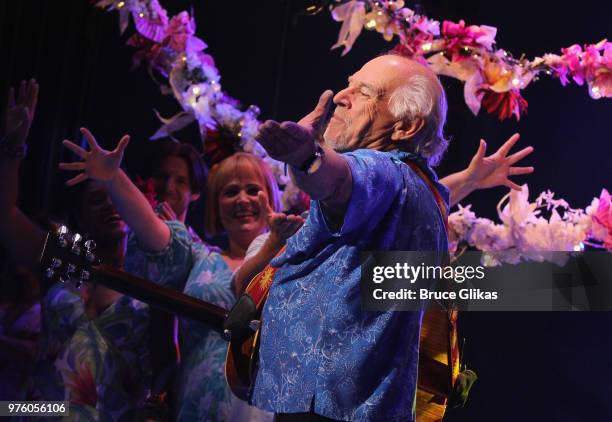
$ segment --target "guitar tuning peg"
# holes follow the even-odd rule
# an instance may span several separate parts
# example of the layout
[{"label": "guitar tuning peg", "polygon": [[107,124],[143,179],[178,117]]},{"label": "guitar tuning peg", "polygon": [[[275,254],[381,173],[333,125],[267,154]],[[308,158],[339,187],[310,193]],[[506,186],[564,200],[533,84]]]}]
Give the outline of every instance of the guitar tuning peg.
[{"label": "guitar tuning peg", "polygon": [[69,277],[74,273],[76,272],[76,267],[74,264],[70,263],[69,263],[66,269],[65,273],[67,277]]},{"label": "guitar tuning peg", "polygon": [[79,233],[75,233],[72,238],[72,241],[73,245],[71,249],[71,252],[76,255],[80,255],[82,251],[81,245],[82,237]]},{"label": "guitar tuning peg", "polygon": [[96,258],[94,254],[93,255],[93,251],[96,247],[96,243],[95,241],[90,239],[91,240],[87,240],[84,244],[85,248],[85,255],[86,259],[90,262],[94,262]]},{"label": "guitar tuning peg", "polygon": [[59,258],[55,258],[55,256],[51,261],[51,266],[53,269],[57,269],[57,268],[61,267],[62,263],[62,262]]},{"label": "guitar tuning peg", "polygon": [[85,270],[82,270],[79,279],[79,281],[82,283],[89,281],[90,277],[90,275],[89,271]]},{"label": "guitar tuning peg", "polygon": [[57,230],[56,232],[58,237],[58,241],[59,245],[63,248],[67,247],[68,243],[66,236],[68,232],[68,230],[67,226],[63,225],[61,225]]},{"label": "guitar tuning peg", "polygon": [[55,273],[55,270],[53,268],[49,267],[45,270],[45,276],[50,279],[54,277]]},{"label": "guitar tuning peg", "polygon": [[232,334],[230,330],[229,329],[225,329],[223,332],[222,336],[226,341],[230,341],[231,340],[231,336]]}]

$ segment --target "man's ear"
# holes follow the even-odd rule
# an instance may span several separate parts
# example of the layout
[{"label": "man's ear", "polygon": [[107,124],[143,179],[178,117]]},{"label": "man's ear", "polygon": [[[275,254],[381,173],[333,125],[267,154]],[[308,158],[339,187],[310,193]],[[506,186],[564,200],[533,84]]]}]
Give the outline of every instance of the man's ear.
[{"label": "man's ear", "polygon": [[391,134],[391,140],[395,142],[403,142],[408,141],[419,133],[419,132],[424,126],[425,122],[423,118],[418,117],[409,122],[402,120],[394,124],[392,133]]},{"label": "man's ear", "polygon": [[198,200],[200,197],[200,193],[191,193],[190,198],[190,202],[194,202]]}]

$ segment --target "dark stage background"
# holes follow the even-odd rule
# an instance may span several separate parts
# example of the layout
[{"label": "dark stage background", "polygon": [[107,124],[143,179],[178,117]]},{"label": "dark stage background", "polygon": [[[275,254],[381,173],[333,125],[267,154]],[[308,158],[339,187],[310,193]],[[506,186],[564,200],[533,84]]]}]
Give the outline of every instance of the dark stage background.
[{"label": "dark stage background", "polygon": [[[130,71],[132,50],[123,43],[132,30],[120,37],[117,14],[96,10],[86,0],[0,0],[0,97],[22,78],[36,77],[41,85],[39,108],[30,139],[31,154],[24,164],[22,206],[48,214],[58,212],[66,195],[56,163],[69,158],[61,148],[61,139],[76,139],[80,125],[90,128],[103,146],[113,147],[123,133],[133,135],[124,161],[132,173],[143,172],[148,137],[159,127],[153,108],[168,116],[180,110],[173,98],[163,97],[144,69]],[[466,362],[480,375],[466,408],[450,416],[450,421],[612,421],[611,387],[612,379],[612,313],[464,313],[461,317],[461,335],[467,337]],[[342,89],[347,76],[380,51],[392,47],[377,33],[364,32],[348,56],[341,58],[338,51],[329,51],[341,27],[325,12],[313,17],[298,16],[306,1],[278,1],[162,0],[170,15],[192,7],[198,23],[197,35],[206,41],[221,73],[223,88],[246,105],[256,104],[262,109],[262,118],[297,119],[310,110],[323,89]],[[585,207],[604,187],[611,188],[612,164],[612,100],[591,100],[585,87],[561,87],[559,81],[543,78],[524,91],[530,109],[520,122],[502,121],[484,113],[474,118],[463,101],[462,86],[458,81],[443,79],[449,98],[449,122],[446,130],[454,139],[439,172],[442,176],[465,167],[483,136],[492,151],[517,130],[522,134],[522,145],[532,144],[536,150],[524,165],[534,165],[537,171],[528,180],[533,197],[548,187],[576,207]],[[509,2],[431,0],[420,3],[427,15],[440,21],[465,19],[468,24],[486,24],[498,27],[497,44],[515,54],[531,57],[579,43],[594,43],[610,35],[612,10],[609,2],[588,0],[575,3],[518,0]],[[495,217],[495,205],[506,191],[501,188],[474,194],[469,200],[479,216]],[[198,145],[197,129],[193,126],[180,133],[181,139]],[[201,228],[202,205],[191,214],[191,224]]]}]

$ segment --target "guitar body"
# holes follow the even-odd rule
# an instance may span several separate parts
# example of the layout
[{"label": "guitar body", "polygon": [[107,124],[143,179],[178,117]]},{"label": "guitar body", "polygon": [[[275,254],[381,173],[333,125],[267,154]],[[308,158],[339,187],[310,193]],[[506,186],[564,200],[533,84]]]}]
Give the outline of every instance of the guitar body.
[{"label": "guitar body", "polygon": [[[417,390],[416,414],[418,422],[438,422],[442,420],[446,409],[447,399],[452,390],[452,386],[459,373],[459,355],[457,345],[457,333],[456,329],[457,311],[445,311],[437,309],[429,309],[424,313],[420,335],[419,372]],[[225,367],[226,379],[232,391],[238,398],[247,401],[253,385],[255,375],[257,370],[260,329],[242,340],[231,340],[227,353]],[[253,289],[252,283],[269,285],[273,276],[273,269],[268,268],[256,276],[248,287],[247,292]],[[260,320],[266,295],[256,302],[256,318]],[[267,269],[272,272],[265,275]]]},{"label": "guitar body", "polygon": [[451,392],[454,383],[459,373],[459,359],[456,322],[457,318],[457,310],[449,311],[428,308],[423,317],[420,336],[418,380],[417,387],[416,416],[417,422],[438,422],[442,420],[446,409],[447,399]]}]

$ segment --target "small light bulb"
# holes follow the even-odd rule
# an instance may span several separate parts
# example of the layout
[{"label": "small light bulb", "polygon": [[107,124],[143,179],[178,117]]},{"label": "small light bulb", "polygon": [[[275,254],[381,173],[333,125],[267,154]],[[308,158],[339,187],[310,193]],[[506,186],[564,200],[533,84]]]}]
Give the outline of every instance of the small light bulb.
[{"label": "small light bulb", "polygon": [[368,21],[365,26],[366,26],[367,29],[371,29],[375,28],[376,24],[376,20],[374,19],[372,19]]},{"label": "small light bulb", "polygon": [[125,2],[122,1],[117,4],[117,9],[120,9],[124,7],[125,6]]},{"label": "small light bulb", "polygon": [[144,18],[144,13],[142,12],[140,12],[138,16],[141,18]]},{"label": "small light bulb", "polygon": [[514,86],[518,86],[520,83],[520,82],[518,78],[514,78],[512,81],[512,83]]},{"label": "small light bulb", "polygon": [[201,91],[201,90],[198,86],[194,86],[192,89],[193,94],[195,95],[199,95]]},{"label": "small light bulb", "polygon": [[428,43],[423,44],[421,48],[422,48],[423,51],[430,51],[432,48],[432,43],[430,42],[426,42]]}]

